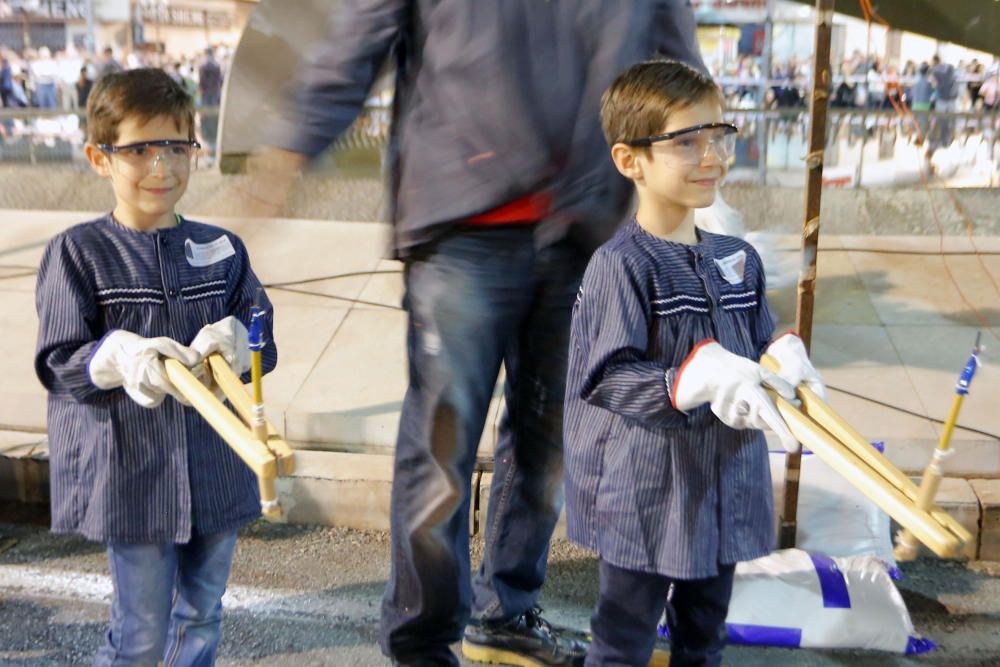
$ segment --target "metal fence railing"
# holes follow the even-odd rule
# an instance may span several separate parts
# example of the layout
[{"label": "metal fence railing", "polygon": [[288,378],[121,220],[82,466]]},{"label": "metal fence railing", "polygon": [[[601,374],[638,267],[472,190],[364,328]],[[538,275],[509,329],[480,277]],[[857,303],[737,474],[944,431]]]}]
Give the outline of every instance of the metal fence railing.
[{"label": "metal fence railing", "polygon": [[[945,113],[930,111],[903,117],[891,109],[830,109],[828,116],[827,150],[824,166],[824,183],[834,187],[856,187],[903,186],[922,182],[921,170],[933,176],[936,187],[989,187],[1000,185],[1000,111],[985,111]],[[803,159],[807,151],[808,110],[800,108],[769,109],[730,109],[725,115],[741,128],[730,170],[729,182],[798,186],[804,182]],[[84,165],[84,119],[80,113],[17,109],[0,109],[0,163],[42,164],[59,163]],[[356,162],[367,165],[373,178],[379,175],[379,158],[387,139],[390,120],[389,109],[371,106],[335,145],[335,161],[361,156]],[[198,114],[199,137],[205,147],[199,166],[210,169],[216,162],[215,151],[219,109],[202,109]]]}]

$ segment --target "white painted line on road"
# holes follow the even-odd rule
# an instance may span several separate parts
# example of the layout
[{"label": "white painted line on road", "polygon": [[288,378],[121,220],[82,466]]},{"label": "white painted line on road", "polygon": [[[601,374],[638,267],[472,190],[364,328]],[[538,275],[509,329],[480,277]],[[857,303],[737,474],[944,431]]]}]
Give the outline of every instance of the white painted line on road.
[{"label": "white painted line on road", "polygon": [[[346,595],[333,590],[315,591],[301,591],[289,589],[269,589],[241,586],[230,586],[222,599],[226,611],[243,611],[258,616],[293,618],[309,618],[328,620],[333,617],[378,618],[379,606],[371,604],[370,596],[361,591]],[[0,570],[0,592],[23,598],[45,598],[110,604],[113,590],[109,575],[66,571],[56,571],[18,565],[1,565]]]}]

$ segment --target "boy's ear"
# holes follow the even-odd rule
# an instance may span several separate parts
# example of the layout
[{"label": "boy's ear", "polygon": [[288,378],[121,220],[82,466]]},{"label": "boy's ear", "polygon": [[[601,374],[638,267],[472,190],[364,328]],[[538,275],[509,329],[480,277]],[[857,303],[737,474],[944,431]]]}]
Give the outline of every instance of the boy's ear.
[{"label": "boy's ear", "polygon": [[101,176],[106,178],[110,176],[110,163],[109,156],[94,144],[90,142],[86,142],[85,147],[85,155],[92,168]]},{"label": "boy's ear", "polygon": [[641,166],[636,158],[636,149],[620,142],[613,145],[611,151],[611,156],[614,163],[619,172],[627,178],[634,181],[642,179],[642,170]]}]

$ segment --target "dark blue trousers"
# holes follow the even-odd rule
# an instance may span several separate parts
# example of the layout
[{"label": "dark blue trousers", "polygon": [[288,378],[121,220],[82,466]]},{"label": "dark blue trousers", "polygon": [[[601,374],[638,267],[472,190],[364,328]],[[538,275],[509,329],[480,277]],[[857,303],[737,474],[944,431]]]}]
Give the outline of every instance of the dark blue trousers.
[{"label": "dark blue trousers", "polygon": [[[391,571],[382,607],[382,649],[388,656],[403,664],[459,664],[447,646],[460,638],[471,614],[480,619],[508,619],[535,605],[545,572],[549,541],[562,506],[562,416],[571,312],[587,258],[568,239],[537,250],[532,226],[462,226],[407,262],[405,274],[408,327],[409,385],[404,401],[396,449],[391,507]],[[505,366],[505,411],[499,429],[492,486],[484,532],[485,556],[473,583],[469,553],[470,483],[479,444],[501,363]]]},{"label": "dark blue trousers", "polygon": [[619,568],[600,560],[600,598],[591,619],[592,644],[586,659],[586,667],[643,667],[648,664],[655,645],[658,623],[665,608],[671,637],[670,667],[719,667],[726,642],[725,620],[731,596],[735,566],[719,565],[719,575],[709,579],[683,580]]}]

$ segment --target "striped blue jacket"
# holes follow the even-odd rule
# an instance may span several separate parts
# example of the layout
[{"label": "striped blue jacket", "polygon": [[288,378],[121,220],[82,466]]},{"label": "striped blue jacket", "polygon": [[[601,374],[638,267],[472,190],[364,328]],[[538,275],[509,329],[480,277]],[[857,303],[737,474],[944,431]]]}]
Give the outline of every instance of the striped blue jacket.
[{"label": "striped blue jacket", "polygon": [[718,563],[729,564],[766,555],[773,544],[772,494],[766,442],[760,430],[732,430],[718,420],[706,404],[686,414],[672,408],[669,392],[675,373],[696,343],[714,337],[725,349],[756,361],[770,340],[774,324],[765,300],[763,264],[751,246],[739,239],[699,231],[699,244],[688,246],[653,237],[632,220],[596,252],[587,267],[573,314],[564,424],[568,532],[570,539],[595,551],[614,566],[684,579],[716,576]]},{"label": "striped blue jacket", "polygon": [[[188,345],[203,326],[232,314],[246,324],[260,283],[250,267],[245,245],[233,234],[220,228],[187,220],[172,228],[145,233],[121,226],[110,215],[72,227],[50,239],[40,264],[36,293],[39,328],[35,365],[37,375],[49,392],[48,411],[52,529],[56,532],[77,532],[91,540],[109,543],[182,543],[189,540],[194,529],[204,534],[234,529],[259,516],[259,498],[255,476],[195,411],[169,398],[156,409],[141,408],[120,389],[101,390],[90,381],[87,364],[105,334],[119,328],[147,337],[166,336]],[[278,357],[275,346],[270,343],[264,350],[264,371],[272,370]],[[265,335],[271,341],[271,315],[266,316]],[[262,305],[271,312],[271,305],[262,295]]]}]

